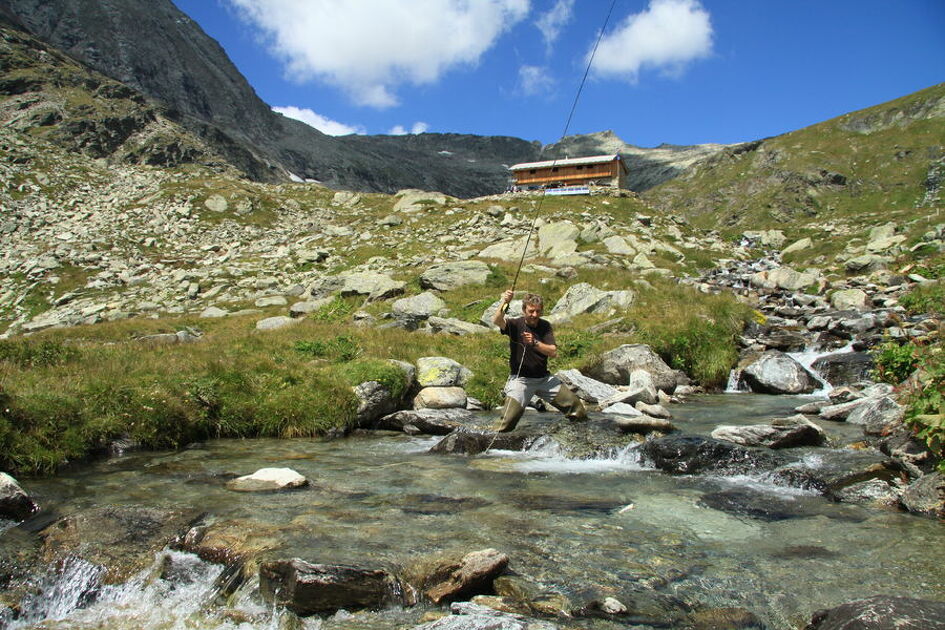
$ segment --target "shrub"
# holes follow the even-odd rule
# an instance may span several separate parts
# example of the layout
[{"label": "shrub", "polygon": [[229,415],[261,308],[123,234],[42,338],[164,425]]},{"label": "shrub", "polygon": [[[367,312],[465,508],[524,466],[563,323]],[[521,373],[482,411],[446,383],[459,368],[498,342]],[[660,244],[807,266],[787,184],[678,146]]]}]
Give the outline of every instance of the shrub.
[{"label": "shrub", "polygon": [[940,315],[945,314],[945,281],[940,280],[932,283],[916,286],[909,292],[900,297],[899,303],[911,313],[918,314],[924,313]]},{"label": "shrub", "polygon": [[399,399],[405,394],[407,387],[407,378],[403,369],[390,361],[373,359],[363,359],[341,365],[336,371],[339,377],[347,384],[353,387],[368,381],[375,381],[385,386],[395,399]]},{"label": "shrub", "polygon": [[80,353],[77,349],[69,347],[61,343],[49,340],[45,340],[38,342],[1,340],[0,345],[0,361],[8,361],[22,368],[42,367],[59,365],[80,358]]},{"label": "shrub", "polygon": [[912,374],[916,366],[916,353],[917,347],[911,342],[901,345],[893,341],[887,341],[873,348],[870,353],[874,361],[874,368],[873,375],[877,380],[891,384],[898,385]]},{"label": "shrub", "polygon": [[361,355],[361,349],[357,341],[351,335],[339,335],[331,339],[323,340],[301,341],[296,342],[293,347],[297,352],[319,358],[323,358],[338,362],[345,362],[350,361]]},{"label": "shrub", "polygon": [[344,299],[339,296],[335,296],[332,301],[324,305],[309,315],[309,318],[321,322],[340,322],[346,320],[350,314],[354,311],[355,307],[353,302]]},{"label": "shrub", "polygon": [[[945,388],[945,355],[940,344],[935,346],[917,348],[915,353],[917,370],[915,379],[911,379],[905,384],[903,401],[906,405],[905,421],[915,432],[918,437],[924,440],[931,451],[940,457],[945,456]],[[945,458],[939,464],[939,469],[945,472]]]}]

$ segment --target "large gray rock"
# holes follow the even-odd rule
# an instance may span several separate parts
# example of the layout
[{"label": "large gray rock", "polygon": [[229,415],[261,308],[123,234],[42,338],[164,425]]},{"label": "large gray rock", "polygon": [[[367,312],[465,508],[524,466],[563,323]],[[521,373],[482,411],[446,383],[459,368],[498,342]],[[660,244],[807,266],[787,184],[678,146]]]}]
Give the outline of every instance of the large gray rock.
[{"label": "large gray rock", "polygon": [[754,392],[776,394],[794,394],[809,393],[817,389],[818,385],[817,379],[799,363],[789,356],[781,352],[772,350],[764,353],[756,360],[742,370],[742,378]]},{"label": "large gray rock", "polygon": [[321,613],[332,613],[338,610],[379,609],[392,604],[403,604],[402,589],[394,576],[383,570],[369,569],[345,565],[314,564],[296,558],[262,563],[259,569],[259,590],[262,597],[278,606],[283,606],[298,615],[305,616]]},{"label": "large gray rock", "polygon": [[416,360],[416,377],[419,387],[465,387],[469,380],[473,376],[472,372],[457,362],[446,357],[422,357]]},{"label": "large gray rock", "polygon": [[871,272],[886,269],[892,261],[890,257],[873,254],[866,254],[849,259],[845,263],[845,269],[849,272],[854,274]]},{"label": "large gray rock", "polygon": [[430,292],[425,292],[418,295],[399,299],[392,303],[392,312],[396,319],[409,323],[414,327],[420,322],[437,314],[446,307],[445,302],[436,295]]},{"label": "large gray rock", "polygon": [[580,229],[568,221],[564,221],[542,225],[538,230],[539,252],[549,258],[567,255],[577,251],[577,240],[580,235]]},{"label": "large gray rock", "polygon": [[711,438],[728,441],[745,446],[759,446],[775,449],[802,446],[820,446],[826,441],[826,435],[822,428],[807,419],[802,415],[789,418],[783,418],[775,419],[766,424],[747,425],[743,426],[721,425],[711,432]]},{"label": "large gray rock", "polygon": [[459,429],[447,435],[428,451],[433,454],[450,454],[477,455],[490,449],[519,451],[524,450],[536,441],[538,436],[524,433],[520,430],[506,433],[497,433],[463,429]]},{"label": "large gray rock", "polygon": [[665,363],[649,346],[641,344],[625,344],[613,350],[603,353],[599,361],[586,370],[587,376],[612,385],[625,385],[629,383],[631,373],[637,369],[645,370],[652,376],[654,385],[657,389],[671,393],[675,390],[677,379],[677,373]]},{"label": "large gray rock", "polygon": [[413,403],[414,409],[445,409],[458,408],[465,409],[467,401],[467,396],[465,390],[460,387],[423,387],[414,398]]},{"label": "large gray rock", "polygon": [[353,390],[358,400],[358,408],[356,414],[356,424],[362,427],[371,426],[378,419],[395,411],[401,402],[391,391],[387,386],[377,381],[367,381],[354,387]]},{"label": "large gray rock", "polygon": [[13,477],[0,471],[0,518],[21,521],[38,511],[39,507],[35,502]]},{"label": "large gray rock", "polygon": [[863,310],[867,308],[869,304],[869,299],[866,293],[859,289],[847,289],[837,291],[830,296],[830,303],[833,308],[840,311],[849,310]]},{"label": "large gray rock", "polygon": [[262,331],[268,331],[275,330],[299,323],[301,320],[286,316],[273,316],[256,322],[256,329]]},{"label": "large gray rock", "polygon": [[935,472],[923,476],[906,488],[901,498],[902,505],[911,512],[921,514],[940,519],[945,519],[945,476],[940,472]]},{"label": "large gray rock", "polygon": [[480,261],[457,261],[434,265],[421,274],[419,281],[422,288],[446,291],[467,285],[481,285],[485,283],[490,273],[489,265]]},{"label": "large gray rock", "polygon": [[392,208],[393,213],[403,212],[404,213],[410,213],[419,211],[425,206],[443,206],[449,201],[449,197],[443,193],[418,190],[414,189],[406,189],[397,192],[395,196],[399,198]]},{"label": "large gray rock", "polygon": [[870,398],[851,412],[846,419],[847,423],[862,425],[868,434],[879,435],[887,425],[903,420],[904,408],[887,395],[879,398]]},{"label": "large gray rock", "polygon": [[609,314],[619,309],[626,309],[632,304],[635,297],[634,293],[628,290],[612,291],[605,291],[598,289],[587,283],[579,283],[571,286],[557,302],[548,314],[548,319],[554,323],[566,321],[575,316],[586,313],[602,313]]},{"label": "large gray rock", "polygon": [[830,609],[820,610],[814,613],[810,622],[803,630],[945,630],[945,602],[933,601],[883,595],[878,595],[865,599],[845,603]]},{"label": "large gray rock", "polygon": [[833,386],[850,385],[863,381],[869,380],[874,364],[872,357],[866,352],[847,352],[828,355],[817,359],[812,365],[813,369],[825,380]]},{"label": "large gray rock", "polygon": [[797,291],[816,283],[818,278],[815,274],[799,272],[787,266],[768,271],[760,271],[752,275],[749,282],[754,286],[770,289],[782,289],[790,291]]},{"label": "large gray rock", "polygon": [[583,375],[581,372],[575,369],[561,370],[554,375],[575,392],[577,396],[586,401],[593,403],[598,403],[603,400],[615,397],[619,390],[608,384]]},{"label": "large gray rock", "polygon": [[[493,317],[500,306],[502,300],[497,300],[485,309],[479,321],[482,325],[487,327],[491,330],[497,330],[492,321]],[[506,313],[506,318],[520,317],[522,314],[522,309],[523,303],[521,299],[514,299],[509,303],[509,307]]]},{"label": "large gray rock", "polygon": [[356,272],[341,275],[341,285],[338,290],[342,297],[366,295],[369,301],[375,301],[392,298],[404,293],[406,288],[406,282],[395,280],[386,274],[373,272]]},{"label": "large gray rock", "polygon": [[527,243],[524,259],[535,258],[538,254],[537,239],[533,237],[529,239],[524,236],[520,238],[502,241],[489,246],[480,251],[477,255],[480,258],[497,259],[511,261],[517,261],[521,259]]},{"label": "large gray rock", "polygon": [[427,319],[430,330],[434,333],[446,334],[459,336],[473,334],[479,334],[491,332],[489,328],[479,324],[453,318],[447,318],[432,316]]}]

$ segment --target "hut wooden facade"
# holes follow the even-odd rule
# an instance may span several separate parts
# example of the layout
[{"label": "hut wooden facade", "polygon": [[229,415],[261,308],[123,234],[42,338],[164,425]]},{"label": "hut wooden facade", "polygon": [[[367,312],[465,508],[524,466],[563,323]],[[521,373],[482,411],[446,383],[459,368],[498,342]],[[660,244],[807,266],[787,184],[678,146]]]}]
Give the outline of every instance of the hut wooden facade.
[{"label": "hut wooden facade", "polygon": [[538,162],[517,164],[510,167],[513,179],[512,184],[517,189],[538,188],[547,188],[561,186],[601,185],[619,188],[626,188],[628,169],[620,154],[576,158],[568,158]]}]

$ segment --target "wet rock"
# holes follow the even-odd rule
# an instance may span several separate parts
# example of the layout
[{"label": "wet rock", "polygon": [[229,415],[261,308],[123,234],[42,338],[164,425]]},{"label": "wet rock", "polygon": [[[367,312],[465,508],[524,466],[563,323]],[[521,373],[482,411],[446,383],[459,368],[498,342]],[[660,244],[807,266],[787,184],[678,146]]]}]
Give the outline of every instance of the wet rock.
[{"label": "wet rock", "polygon": [[42,555],[45,561],[51,563],[69,556],[77,556],[104,569],[103,582],[107,584],[121,582],[153,563],[154,554],[181,537],[188,531],[199,516],[197,512],[137,506],[103,506],[83,510],[58,520],[38,533],[43,541]]},{"label": "wet rock", "polygon": [[526,434],[520,431],[505,433],[482,432],[465,429],[460,429],[451,433],[431,448],[429,452],[435,454],[451,454],[476,455],[490,449],[513,450],[524,450],[535,441],[536,436]]},{"label": "wet rock", "polygon": [[832,496],[850,486],[874,479],[892,485],[898,480],[902,468],[895,461],[876,452],[845,449],[823,449],[818,451],[816,456],[806,459],[803,465],[794,464],[785,467],[777,472],[785,473],[795,470],[806,477],[808,486],[819,490],[827,496]]},{"label": "wet rock", "polygon": [[940,519],[945,519],[945,475],[939,472],[935,472],[923,476],[906,488],[901,498],[902,504],[908,511]]},{"label": "wet rock", "polygon": [[752,630],[765,627],[762,621],[753,613],[743,608],[733,607],[725,608],[712,608],[691,613],[688,617],[686,627],[692,630]]},{"label": "wet rock", "polygon": [[742,516],[770,522],[806,517],[811,515],[804,505],[790,497],[779,496],[751,489],[752,488],[734,488],[722,491],[707,493],[700,498],[699,505],[737,516]]},{"label": "wet rock", "polygon": [[653,432],[668,433],[678,430],[674,424],[666,419],[652,417],[645,415],[630,417],[622,416],[615,418],[615,423],[622,432],[640,434],[646,435]]},{"label": "wet rock", "polygon": [[721,425],[711,432],[711,438],[728,441],[745,446],[761,446],[774,449],[802,446],[819,446],[827,440],[823,429],[802,415],[786,418],[775,419],[767,424],[741,426]]},{"label": "wet rock", "polygon": [[830,609],[826,609],[815,612],[805,630],[945,630],[945,602],[881,595],[845,603]]},{"label": "wet rock", "polygon": [[425,387],[418,392],[413,401],[413,405],[415,409],[443,409],[458,408],[465,409],[467,401],[466,391],[460,387]]},{"label": "wet rock", "polygon": [[404,575],[414,575],[408,580],[428,598],[436,604],[469,597],[476,594],[493,593],[492,581],[502,573],[508,565],[509,559],[507,555],[494,549],[487,549],[468,553],[461,557],[439,556],[420,560],[411,570],[406,571]]},{"label": "wet rock", "polygon": [[488,265],[480,261],[457,261],[432,266],[420,275],[419,281],[421,288],[432,289],[439,291],[446,291],[469,285],[481,285],[485,283],[491,272]]},{"label": "wet rock", "polygon": [[677,385],[677,375],[649,346],[641,344],[626,344],[602,354],[600,360],[586,371],[586,375],[599,381],[613,385],[625,385],[629,383],[632,370],[641,369],[647,371],[652,377],[655,388],[672,393]]},{"label": "wet rock", "polygon": [[301,617],[321,613],[331,613],[338,610],[379,609],[392,604],[403,604],[400,585],[393,575],[383,570],[371,569],[342,565],[313,564],[297,558],[262,563],[259,569],[259,590],[262,597],[278,606],[283,606]]},{"label": "wet rock", "polygon": [[228,482],[225,486],[230,490],[241,492],[266,492],[301,488],[310,484],[304,476],[289,468],[262,468],[251,474],[239,477]]},{"label": "wet rock", "polygon": [[474,421],[475,413],[462,409],[428,409],[403,410],[382,417],[375,422],[371,428],[434,435],[447,435],[460,428],[467,426]]},{"label": "wet rock", "polygon": [[417,384],[422,387],[464,387],[472,376],[472,372],[457,362],[446,357],[422,357],[416,360],[417,376]]},{"label": "wet rock", "polygon": [[849,385],[868,380],[874,367],[873,359],[869,354],[862,352],[852,352],[827,355],[818,359],[812,364],[812,368],[825,380],[833,386]]},{"label": "wet rock", "polygon": [[35,502],[13,477],[6,473],[0,472],[0,518],[21,521],[27,518],[40,509]]},{"label": "wet rock", "polygon": [[776,394],[792,394],[809,393],[817,389],[817,380],[802,365],[789,356],[778,351],[766,351],[758,359],[743,369],[742,376],[753,392]]},{"label": "wet rock", "polygon": [[872,435],[880,435],[887,425],[903,420],[904,408],[887,395],[880,398],[868,398],[845,418],[848,423],[862,425],[866,433]]},{"label": "wet rock", "polygon": [[646,459],[659,469],[672,474],[696,474],[704,472],[714,472],[737,474],[761,470],[771,470],[788,462],[784,459],[767,451],[755,450],[714,439],[690,435],[675,435],[649,440],[641,446],[641,452]]},{"label": "wet rock", "polygon": [[549,622],[532,619],[518,614],[500,611],[484,606],[467,602],[458,602],[451,605],[452,614],[432,622],[413,627],[413,630],[556,630],[557,626]]}]

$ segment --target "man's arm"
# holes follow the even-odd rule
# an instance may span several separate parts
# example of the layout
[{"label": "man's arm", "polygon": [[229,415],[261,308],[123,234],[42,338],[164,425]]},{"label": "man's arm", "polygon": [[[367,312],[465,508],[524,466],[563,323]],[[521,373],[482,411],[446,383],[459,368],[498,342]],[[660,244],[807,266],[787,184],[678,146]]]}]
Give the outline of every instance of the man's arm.
[{"label": "man's arm", "polygon": [[513,294],[512,290],[506,290],[503,294],[499,306],[493,316],[492,322],[502,331],[505,331],[506,325],[505,313],[507,309],[507,305],[511,302]]}]

